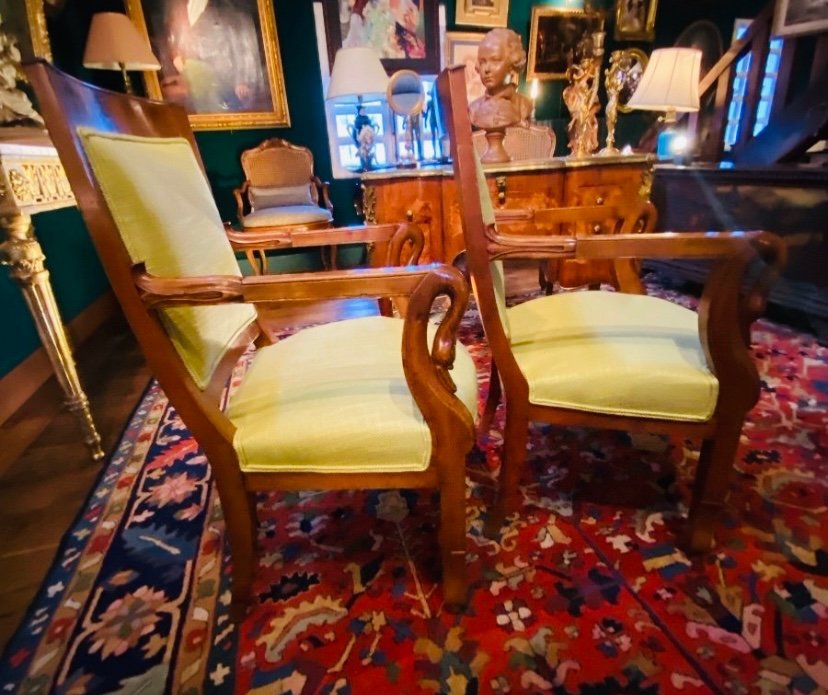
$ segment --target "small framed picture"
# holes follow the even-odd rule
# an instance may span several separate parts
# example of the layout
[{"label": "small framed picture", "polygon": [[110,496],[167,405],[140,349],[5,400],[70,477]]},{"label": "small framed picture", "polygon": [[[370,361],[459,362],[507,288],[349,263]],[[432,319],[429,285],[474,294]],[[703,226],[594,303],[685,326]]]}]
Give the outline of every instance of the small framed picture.
[{"label": "small framed picture", "polygon": [[456,25],[466,25],[486,27],[507,27],[509,0],[457,0],[455,21]]},{"label": "small framed picture", "polygon": [[774,17],[773,32],[775,36],[795,36],[828,31],[828,0],[777,0]]},{"label": "small framed picture", "polygon": [[566,79],[567,69],[586,55],[592,46],[592,34],[602,29],[604,20],[602,13],[571,9],[563,9],[536,5],[532,10],[527,75],[527,80],[536,78],[540,80]]},{"label": "small framed picture", "polygon": [[467,95],[469,103],[485,94],[485,88],[481,80],[476,67],[478,46],[486,35],[485,33],[466,32],[446,32],[446,41],[444,55],[445,67],[453,65],[464,65],[465,70]]},{"label": "small framed picture", "polygon": [[655,19],[658,0],[615,0],[615,25],[614,38],[618,40],[653,41],[655,34]]}]

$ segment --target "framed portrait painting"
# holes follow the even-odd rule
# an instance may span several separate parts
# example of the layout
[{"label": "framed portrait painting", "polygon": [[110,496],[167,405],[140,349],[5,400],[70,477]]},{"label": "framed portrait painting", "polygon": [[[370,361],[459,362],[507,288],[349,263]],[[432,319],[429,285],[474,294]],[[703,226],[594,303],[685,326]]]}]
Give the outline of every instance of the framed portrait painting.
[{"label": "framed portrait painting", "polygon": [[342,47],[369,46],[375,49],[389,75],[401,69],[411,69],[421,74],[436,74],[439,70],[440,58],[439,41],[438,0],[322,0],[327,42],[329,65],[332,70],[336,53]]},{"label": "framed portrait painting", "polygon": [[290,125],[273,5],[272,0],[127,0],[128,13],[139,28],[145,31],[154,53],[161,63],[161,70],[144,72],[147,94],[152,98],[179,103],[188,111],[191,126],[196,130],[250,128]]},{"label": "framed portrait painting", "polygon": [[655,19],[658,0],[615,0],[615,22],[614,39],[619,40],[652,41],[655,35]]},{"label": "framed portrait painting", "polygon": [[486,27],[507,27],[509,0],[456,0],[456,9],[455,24],[460,25],[468,25]]},{"label": "framed portrait painting", "polygon": [[794,36],[810,34],[828,31],[828,0],[777,0],[774,12],[773,35],[778,36]]},{"label": "framed portrait painting", "polygon": [[540,80],[565,79],[568,68],[573,64],[578,62],[591,50],[593,33],[602,29],[604,20],[602,13],[571,9],[562,9],[544,6],[534,6],[532,10],[527,75],[527,80],[536,78]]},{"label": "framed portrait painting", "polygon": [[485,33],[466,32],[446,32],[446,39],[444,55],[445,66],[458,65],[463,65],[465,69],[466,89],[469,104],[485,94],[485,89],[476,67],[478,46],[486,35]]},{"label": "framed portrait painting", "polygon": [[44,9],[44,0],[0,0],[0,17],[3,21],[0,30],[16,39],[22,62],[34,58],[42,58],[52,63],[52,56]]}]

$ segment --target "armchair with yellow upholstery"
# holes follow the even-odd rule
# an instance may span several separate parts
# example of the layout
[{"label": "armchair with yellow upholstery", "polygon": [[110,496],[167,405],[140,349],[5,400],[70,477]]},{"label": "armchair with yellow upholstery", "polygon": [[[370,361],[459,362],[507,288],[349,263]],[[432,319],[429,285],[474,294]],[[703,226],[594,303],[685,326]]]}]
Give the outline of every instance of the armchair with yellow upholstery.
[{"label": "armchair with yellow upholstery", "polygon": [[[547,127],[534,124],[530,124],[526,126],[518,125],[507,127],[503,144],[506,151],[512,161],[517,161],[539,159],[548,159],[554,156],[556,140],[554,131]],[[482,157],[488,147],[485,132],[477,129],[473,134],[473,141],[477,154]]]},{"label": "armchair with yellow upholstery", "polygon": [[[329,198],[328,183],[320,180],[314,173],[313,155],[308,148],[295,145],[281,138],[270,138],[255,147],[244,151],[240,158],[245,180],[233,193],[236,201],[238,221],[244,231],[265,228],[304,230],[333,227],[333,206]],[[268,261],[263,249],[248,249],[244,250],[254,271],[259,274],[266,274]],[[325,259],[326,263],[335,266],[335,257]]]},{"label": "armchair with yellow upholstery", "polygon": [[[439,543],[443,568],[443,600],[450,606],[466,601],[465,564],[464,459],[474,440],[472,412],[476,411],[476,371],[468,352],[454,339],[469,293],[459,272],[444,265],[374,268],[289,275],[242,277],[215,205],[186,114],[180,106],[146,100],[91,87],[38,60],[26,69],[81,211],[118,300],[158,382],[207,457],[221,502],[232,555],[232,597],[235,616],[243,613],[256,576],[256,492],[274,490],[432,487],[440,490]],[[371,316],[310,327],[271,345],[256,308],[262,303],[380,295],[409,297],[405,319]],[[282,248],[356,241],[399,248],[416,239],[418,229],[405,225],[377,225],[364,227],[261,235]],[[223,410],[222,395],[234,366],[252,345],[257,348],[243,377]],[[450,297],[448,310],[440,325],[429,324],[430,307],[438,294]]]},{"label": "armchair with yellow upholstery", "polygon": [[[611,210],[604,206],[552,209],[525,213],[549,223],[565,222],[577,225],[581,231],[568,237],[504,233],[498,229],[482,170],[473,148],[463,67],[446,69],[438,79],[439,95],[446,110],[469,269],[493,363],[489,395],[480,429],[488,432],[495,406],[503,396],[506,418],[498,497],[485,526],[488,534],[497,534],[507,516],[519,511],[518,487],[525,463],[529,420],[541,420],[565,427],[591,427],[699,438],[702,443],[683,545],[692,550],[704,550],[711,545],[718,510],[725,502],[727,484],[746,414],[758,399],[760,381],[748,349],[750,324],[763,309],[767,288],[784,261],[785,249],[779,237],[763,232],[594,234],[593,224],[607,225],[607,216],[616,216],[614,226],[629,230],[629,221],[647,212],[636,205]],[[633,293],[599,290],[563,292],[537,298],[506,308],[503,258],[608,260],[619,267]],[[648,257],[708,259],[714,262],[701,298],[698,313],[662,298],[646,295],[638,278],[631,275],[635,259]]]}]

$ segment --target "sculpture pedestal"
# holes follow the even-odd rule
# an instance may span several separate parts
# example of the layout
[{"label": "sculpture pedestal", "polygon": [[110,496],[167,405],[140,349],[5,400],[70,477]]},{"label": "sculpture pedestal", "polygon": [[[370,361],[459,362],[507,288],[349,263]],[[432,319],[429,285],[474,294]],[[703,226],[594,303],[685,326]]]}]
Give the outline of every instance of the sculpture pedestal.
[{"label": "sculpture pedestal", "polygon": [[504,127],[496,129],[485,129],[485,133],[487,144],[487,149],[481,157],[481,163],[502,163],[512,161],[506,150],[503,143],[506,131]]}]

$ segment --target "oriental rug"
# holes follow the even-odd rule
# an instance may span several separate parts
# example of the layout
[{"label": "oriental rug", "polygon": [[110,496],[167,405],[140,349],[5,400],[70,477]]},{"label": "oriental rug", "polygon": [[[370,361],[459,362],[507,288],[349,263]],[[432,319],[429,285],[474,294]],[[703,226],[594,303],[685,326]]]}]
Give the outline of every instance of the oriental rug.
[{"label": "oriental rug", "polygon": [[[828,350],[807,334],[761,320],[754,331],[754,352],[762,377],[762,395],[744,430],[728,502],[712,551],[691,559],[675,547],[698,453],[694,443],[600,431],[533,426],[528,464],[522,481],[523,509],[497,544],[482,536],[482,524],[492,495],[500,441],[496,435],[474,452],[467,465],[467,551],[470,607],[460,616],[443,610],[435,536],[438,506],[432,492],[401,490],[260,495],[260,558],[252,610],[241,625],[229,620],[229,565],[221,510],[206,460],[157,385],[146,393],[75,526],[69,530],[45,584],[0,663],[0,693],[356,693],[729,693],[828,693]],[[460,335],[477,360],[485,393],[488,356],[477,316],[469,311]]]}]

